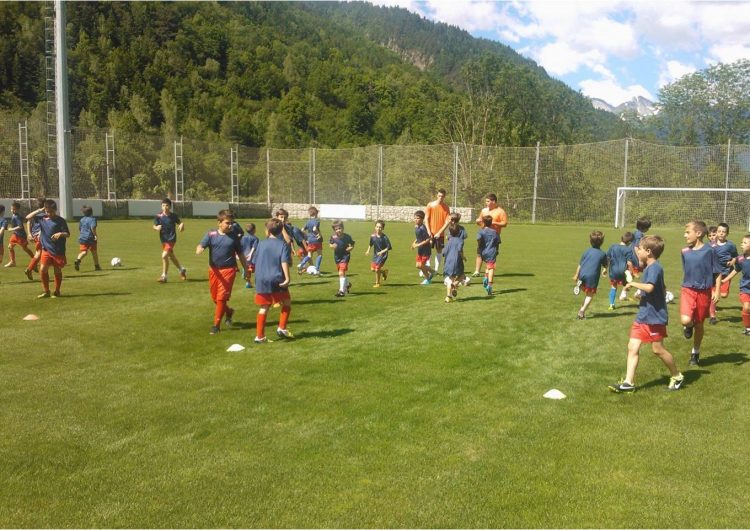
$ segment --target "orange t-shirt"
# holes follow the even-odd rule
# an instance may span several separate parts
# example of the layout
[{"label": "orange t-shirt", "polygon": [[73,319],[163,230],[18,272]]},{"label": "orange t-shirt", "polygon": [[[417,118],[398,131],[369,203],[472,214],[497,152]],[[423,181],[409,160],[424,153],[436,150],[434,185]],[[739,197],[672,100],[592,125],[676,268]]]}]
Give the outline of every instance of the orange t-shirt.
[{"label": "orange t-shirt", "polygon": [[437,201],[433,201],[428,204],[426,208],[426,219],[429,230],[431,234],[434,234],[443,228],[444,224],[450,213],[449,207],[444,203],[437,203]]},{"label": "orange t-shirt", "polygon": [[501,207],[497,206],[495,209],[490,210],[486,207],[482,209],[480,214],[480,218],[488,215],[492,217],[492,227],[499,234],[501,233],[502,227],[497,225],[503,223],[507,225],[508,218],[506,213]]}]

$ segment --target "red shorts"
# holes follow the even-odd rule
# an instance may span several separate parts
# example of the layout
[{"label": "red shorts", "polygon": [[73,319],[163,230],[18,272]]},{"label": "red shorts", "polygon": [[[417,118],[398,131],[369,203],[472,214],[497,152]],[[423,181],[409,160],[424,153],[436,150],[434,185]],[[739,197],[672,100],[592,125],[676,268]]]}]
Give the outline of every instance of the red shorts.
[{"label": "red shorts", "polygon": [[67,263],[66,258],[63,254],[63,256],[54,255],[42,249],[40,260],[40,264],[49,266],[50,265],[57,268],[63,268]]},{"label": "red shorts", "polygon": [[486,261],[485,264],[485,269],[486,271],[491,270],[495,270],[496,264],[496,262],[494,261]]},{"label": "red shorts", "polygon": [[632,271],[632,273],[634,276],[640,274],[642,271],[641,267],[633,266]]},{"label": "red shorts", "polygon": [[89,251],[96,251],[97,249],[97,244],[95,243],[87,244],[89,243],[80,243],[79,246],[79,252]]},{"label": "red shorts", "polygon": [[341,262],[337,264],[337,270],[345,272],[348,271],[348,262]]},{"label": "red shorts", "polygon": [[168,252],[173,250],[175,245],[176,245],[176,242],[162,242],[162,250]]},{"label": "red shorts", "polygon": [[383,263],[379,263],[371,262],[371,271],[378,271],[382,270],[384,264]]},{"label": "red shorts", "polygon": [[596,293],[598,288],[594,287],[589,287],[584,284],[585,285],[581,285],[581,289],[584,293],[588,295],[592,295]]},{"label": "red shorts", "polygon": [[19,237],[14,232],[10,237],[9,242],[9,246],[12,246],[19,245],[25,248],[29,245],[27,239]]},{"label": "red shorts", "polygon": [[256,305],[271,305],[277,303],[282,303],[286,300],[291,300],[290,294],[288,290],[283,291],[279,291],[271,293],[256,293],[254,301]]},{"label": "red shorts", "polygon": [[634,322],[631,327],[630,334],[630,339],[638,339],[645,343],[659,342],[667,337],[667,329],[666,325],[660,324],[649,324]]},{"label": "red shorts", "polygon": [[416,266],[420,268],[426,264],[430,261],[430,256],[426,256],[418,255],[416,257]]},{"label": "red shorts", "polygon": [[622,280],[615,279],[611,279],[609,280],[611,288],[612,287],[616,287],[620,285],[625,285],[625,282]]},{"label": "red shorts", "polygon": [[41,241],[40,241],[38,237],[36,238],[34,238],[35,246],[35,251],[41,251],[42,249]]},{"label": "red shorts", "polygon": [[321,250],[322,248],[322,243],[307,243],[307,249],[308,253],[313,253]]},{"label": "red shorts", "polygon": [[680,314],[688,316],[695,322],[703,322],[709,316],[712,288],[700,290],[682,287],[680,295]]},{"label": "red shorts", "polygon": [[300,247],[300,248],[297,249],[296,253],[298,258],[302,259],[307,253],[305,249]]},{"label": "red shorts", "polygon": [[750,303],[750,293],[743,293],[741,292],[739,296],[741,303]]},{"label": "red shorts", "polygon": [[232,267],[221,268],[211,267],[209,269],[209,285],[211,297],[214,302],[219,301],[228,301],[231,297],[231,293],[236,274],[236,268]]},{"label": "red shorts", "polygon": [[[724,297],[728,296],[730,289],[731,284],[731,280],[725,283],[721,283],[720,288],[720,294]],[[726,277],[722,275],[722,279]]]}]

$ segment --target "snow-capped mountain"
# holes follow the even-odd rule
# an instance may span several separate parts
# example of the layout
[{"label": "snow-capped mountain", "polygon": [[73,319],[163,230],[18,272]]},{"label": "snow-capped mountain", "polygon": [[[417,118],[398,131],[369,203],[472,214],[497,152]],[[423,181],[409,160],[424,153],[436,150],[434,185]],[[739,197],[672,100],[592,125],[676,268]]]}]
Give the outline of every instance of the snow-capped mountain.
[{"label": "snow-capped mountain", "polygon": [[597,98],[591,98],[592,104],[595,108],[616,114],[621,117],[628,111],[635,111],[636,115],[641,118],[655,115],[659,111],[656,107],[655,103],[641,96],[638,96],[617,106],[613,106],[605,101]]}]

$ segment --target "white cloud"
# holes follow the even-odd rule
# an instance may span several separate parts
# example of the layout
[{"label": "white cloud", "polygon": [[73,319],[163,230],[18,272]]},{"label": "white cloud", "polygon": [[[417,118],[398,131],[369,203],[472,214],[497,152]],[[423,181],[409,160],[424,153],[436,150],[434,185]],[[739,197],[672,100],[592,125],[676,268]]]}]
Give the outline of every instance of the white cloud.
[{"label": "white cloud", "polygon": [[531,54],[541,66],[554,75],[564,75],[577,71],[580,67],[584,65],[592,67],[598,65],[604,61],[605,57],[602,53],[597,50],[579,51],[572,48],[568,43],[562,42],[556,42],[535,50],[530,50]]},{"label": "white cloud", "polygon": [[711,63],[715,62],[730,63],[742,59],[750,59],[750,45],[736,44],[718,44],[709,48],[709,56],[706,62]]},{"label": "white cloud", "polygon": [[614,106],[630,100],[636,96],[641,96],[653,101],[656,98],[642,85],[636,84],[625,87],[621,86],[615,79],[588,79],[580,82],[579,85],[584,95],[589,97],[601,99]]},{"label": "white cloud", "polygon": [[698,69],[692,65],[682,63],[676,60],[670,60],[662,65],[659,75],[658,84],[660,88],[688,74],[695,72]]}]

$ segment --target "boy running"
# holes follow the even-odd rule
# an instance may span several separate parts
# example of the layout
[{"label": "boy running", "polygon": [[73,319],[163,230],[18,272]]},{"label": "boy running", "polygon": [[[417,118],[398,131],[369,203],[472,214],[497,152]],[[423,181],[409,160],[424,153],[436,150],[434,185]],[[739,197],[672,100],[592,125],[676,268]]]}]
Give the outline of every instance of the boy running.
[{"label": "boy running", "polygon": [[607,263],[607,259],[606,255],[600,248],[604,240],[604,234],[600,231],[593,231],[590,235],[590,248],[584,252],[574,275],[573,280],[577,282],[577,288],[583,289],[585,296],[584,301],[577,314],[577,318],[581,320],[585,319],[585,313],[596,293],[602,268],[606,269]]},{"label": "boy running", "polygon": [[493,227],[493,219],[489,214],[482,218],[484,225],[479,231],[477,235],[477,254],[480,259],[486,263],[485,275],[483,284],[488,296],[492,296],[493,283],[495,266],[498,254],[498,248],[501,242],[499,234]]},{"label": "boy running", "polygon": [[256,336],[254,341],[259,344],[268,342],[265,331],[268,308],[273,304],[281,304],[281,313],[277,330],[277,336],[284,338],[294,338],[293,334],[287,330],[287,326],[291,310],[291,299],[289,291],[290,277],[289,263],[291,259],[291,247],[284,241],[282,233],[284,229],[282,219],[274,218],[266,222],[267,238],[258,243],[256,251],[253,256],[256,276],[256,287],[255,304],[260,306],[256,321]]},{"label": "boy running", "polygon": [[739,273],[741,273],[740,288],[740,301],[742,305],[742,320],[744,329],[743,334],[750,337],[750,233],[743,237],[741,244],[741,248],[744,253],[738,257],[732,270],[728,276],[722,280],[722,286],[730,283],[732,278]]},{"label": "boy running", "polygon": [[[40,263],[40,275],[43,291],[37,298],[55,298],[61,296],[61,286],[63,278],[62,269],[66,264],[66,240],[70,235],[66,221],[57,214],[57,206],[54,200],[46,200],[44,208],[35,210],[25,217],[29,221],[43,211],[47,214],[39,220],[40,234],[40,240],[42,248]],[[49,266],[54,268],[54,292],[50,295],[49,278]]]},{"label": "boy running", "polygon": [[459,285],[466,281],[464,265],[465,258],[463,252],[464,244],[467,234],[464,228],[459,224],[460,218],[460,213],[453,213],[449,217],[445,226],[441,230],[438,235],[442,234],[447,228],[448,234],[448,239],[443,251],[444,265],[443,274],[445,278],[444,283],[446,287],[446,294],[445,301],[447,304],[456,300]]},{"label": "boy running", "polygon": [[234,219],[229,210],[222,210],[217,214],[218,229],[208,231],[196,248],[196,255],[200,255],[207,247],[209,251],[209,285],[211,298],[215,305],[215,310],[213,324],[210,329],[210,335],[219,334],[221,321],[225,317],[226,326],[231,326],[234,309],[228,306],[237,270],[236,263],[236,255],[240,260],[244,270],[246,266],[245,260],[237,233],[234,229]]},{"label": "boy running", "polygon": [[312,260],[314,254],[317,253],[317,257],[315,263],[315,267],[320,273],[320,268],[322,261],[322,247],[323,239],[320,230],[320,221],[318,218],[318,209],[311,205],[308,210],[309,218],[303,229],[303,233],[305,237],[307,254],[299,266],[303,271]]},{"label": "boy running", "polygon": [[252,273],[254,272],[253,255],[256,250],[259,241],[255,234],[256,232],[256,225],[253,223],[249,223],[246,227],[246,232],[244,236],[242,236],[240,243],[241,243],[242,253],[245,257],[246,267],[245,272],[246,288],[252,288]]},{"label": "boy running", "polygon": [[39,221],[46,215],[43,211],[45,204],[45,198],[41,197],[37,199],[37,208],[42,210],[42,212],[31,219],[26,221],[26,231],[30,238],[34,243],[34,254],[32,258],[24,272],[29,280],[33,280],[33,272],[38,270],[42,249],[40,238],[40,230]]},{"label": "boy running", "polygon": [[[729,231],[729,225],[723,222],[718,224],[715,240],[711,246],[717,255],[721,271],[721,275],[720,298],[727,298],[730,289],[731,281],[724,281],[732,271],[734,267],[738,253],[736,246],[733,242],[727,239]],[[716,307],[719,300],[711,303],[709,324],[714,325],[718,322],[716,314]]]},{"label": "boy running", "polygon": [[[483,218],[489,215],[492,219],[492,228],[496,231],[498,236],[500,236],[502,229],[506,227],[508,223],[508,219],[507,214],[503,208],[498,205],[497,200],[497,196],[493,193],[488,193],[485,199],[485,206],[481,211],[479,216],[476,220],[476,225],[483,226]],[[478,253],[475,262],[475,269],[472,275],[474,277],[479,277],[482,263],[481,257]]]},{"label": "boy running", "polygon": [[381,285],[381,276],[383,281],[387,281],[388,271],[384,266],[388,258],[388,254],[392,247],[388,236],[383,232],[384,228],[384,221],[378,220],[375,225],[375,231],[370,237],[368,249],[365,251],[365,255],[369,255],[370,251],[374,249],[371,264],[371,269],[375,274],[375,283],[372,287],[379,288]]},{"label": "boy running", "polygon": [[83,206],[81,210],[83,216],[79,222],[79,253],[74,263],[74,267],[76,271],[80,271],[80,265],[81,261],[90,251],[93,259],[96,271],[101,270],[98,258],[97,243],[98,239],[97,230],[97,221],[93,214],[93,209],[89,206]]},{"label": "boy running", "polygon": [[4,256],[4,235],[7,230],[8,226],[8,221],[5,217],[5,211],[6,209],[4,205],[0,204],[0,263],[2,263]]},{"label": "boy running", "polygon": [[17,201],[12,203],[11,208],[11,219],[7,231],[11,234],[8,245],[9,255],[9,260],[5,267],[16,267],[16,257],[14,247],[19,246],[27,253],[30,258],[34,258],[34,253],[28,247],[28,242],[26,232],[24,228],[24,219],[20,213],[21,205]]},{"label": "boy running", "polygon": [[331,225],[334,232],[329,240],[329,245],[334,251],[334,261],[338,270],[339,280],[339,289],[335,296],[342,297],[349,293],[352,285],[347,279],[346,274],[352,250],[354,246],[355,242],[350,235],[343,232],[344,226],[343,221],[337,220]]},{"label": "boy running", "polygon": [[441,188],[437,190],[436,199],[428,203],[425,209],[425,218],[424,223],[426,227],[434,249],[435,249],[435,262],[434,269],[436,273],[439,269],[440,259],[445,241],[445,239],[442,234],[450,213],[449,207],[445,202],[445,198],[447,193],[445,189]]},{"label": "boy running", "polygon": [[[618,284],[624,286],[628,283],[628,275],[632,279],[632,270],[634,266],[640,266],[632,261],[637,261],[634,256],[634,249],[638,248],[630,246],[634,235],[630,232],[625,232],[621,238],[621,242],[610,246],[607,253],[609,279],[611,288],[609,294],[609,311],[615,310],[615,302]],[[620,297],[621,302],[625,300],[627,295],[627,289],[623,287]]]},{"label": "boy running", "polygon": [[639,361],[639,352],[642,343],[651,343],[653,353],[661,359],[670,372],[668,390],[677,391],[684,383],[684,377],[678,370],[672,355],[664,346],[663,341],[667,336],[668,314],[665,297],[664,271],[658,260],[664,249],[664,240],[658,236],[644,236],[635,250],[638,261],[644,268],[641,282],[628,282],[629,285],[641,291],[639,311],[631,327],[626,366],[626,377],[615,385],[610,385],[609,389],[618,393],[629,393],[635,391],[635,374]]},{"label": "boy running", "polygon": [[416,259],[416,268],[419,269],[424,279],[420,284],[427,285],[431,284],[435,271],[429,266],[431,254],[431,246],[432,242],[426,226],[424,225],[425,211],[419,210],[414,213],[415,233],[415,239],[410,247],[417,250]]},{"label": "boy running", "polygon": [[680,312],[684,335],[686,339],[694,338],[689,365],[699,365],[700,348],[704,334],[704,321],[709,315],[711,301],[717,301],[719,296],[721,277],[721,268],[716,254],[710,245],[705,244],[703,240],[707,232],[706,224],[702,221],[696,220],[685,225],[684,235],[687,245],[681,252],[682,262],[684,273],[680,298]]},{"label": "boy running", "polygon": [[161,205],[162,212],[155,217],[153,225],[153,229],[159,232],[162,249],[161,260],[162,258],[162,273],[158,281],[160,283],[166,283],[170,259],[178,269],[180,276],[184,282],[187,278],[185,268],[181,266],[174,252],[174,248],[177,240],[177,232],[183,232],[184,225],[178,216],[171,211],[172,205],[172,201],[168,198],[163,198]]}]

